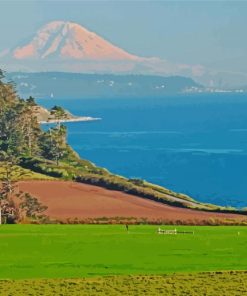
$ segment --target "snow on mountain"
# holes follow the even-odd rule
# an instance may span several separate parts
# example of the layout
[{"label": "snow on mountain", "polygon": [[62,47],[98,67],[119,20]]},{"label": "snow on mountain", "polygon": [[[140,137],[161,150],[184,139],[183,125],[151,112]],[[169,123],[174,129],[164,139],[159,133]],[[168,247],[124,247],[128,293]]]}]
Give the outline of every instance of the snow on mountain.
[{"label": "snow on mountain", "polygon": [[193,65],[169,62],[169,61],[155,57],[140,57],[130,53],[112,44],[101,37],[78,24],[72,22],[58,21],[54,21],[43,26],[34,36],[34,37],[22,46],[18,46],[11,50],[7,49],[0,52],[0,67],[11,72],[19,71],[26,72],[65,72],[109,74],[137,74],[160,75],[164,76],[177,75],[191,77],[196,81],[205,85],[217,87],[229,87],[235,85],[242,85],[246,84],[246,74],[242,73],[234,73],[231,71],[220,71],[214,68],[210,69],[199,64]]},{"label": "snow on mountain", "polygon": [[139,61],[138,57],[127,52],[113,45],[96,34],[75,23],[60,21],[54,21],[42,27],[35,35],[33,39],[23,46],[15,48],[12,52],[12,56],[17,60],[30,59],[36,59],[57,58],[81,60],[112,60],[110,61],[119,60]]}]

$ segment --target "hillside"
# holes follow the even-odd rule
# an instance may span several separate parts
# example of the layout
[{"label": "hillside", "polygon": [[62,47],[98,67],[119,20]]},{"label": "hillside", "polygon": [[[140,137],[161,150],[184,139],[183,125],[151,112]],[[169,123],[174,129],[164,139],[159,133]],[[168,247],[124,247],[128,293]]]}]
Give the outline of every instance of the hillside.
[{"label": "hillside", "polygon": [[16,83],[18,92],[24,97],[27,97],[31,95],[37,98],[50,98],[54,99],[71,98],[123,98],[128,97],[132,98],[155,97],[161,97],[165,95],[181,93],[202,88],[201,86],[189,78],[178,76],[167,77],[146,75],[129,75],[83,74],[54,72],[38,73],[18,73],[8,73],[7,78]]},{"label": "hillside", "polygon": [[150,223],[181,224],[198,224],[205,225],[210,224],[214,225],[227,223],[230,224],[247,223],[246,216],[238,214],[220,213],[215,213],[204,211],[199,211],[178,207],[170,206],[166,204],[138,197],[134,195],[119,191],[106,189],[101,187],[73,182],[55,181],[22,181],[18,182],[18,188],[24,192],[28,192],[38,198],[44,204],[49,207],[45,213],[52,219],[57,221],[73,223],[79,221],[86,223],[104,223],[108,222],[121,223],[152,222]]},{"label": "hillside", "polygon": [[[130,179],[112,174],[103,168],[97,167],[89,161],[80,159],[76,152],[67,144],[66,139],[67,134],[65,126],[61,124],[60,119],[70,115],[63,108],[56,106],[50,111],[57,122],[53,126],[44,131],[40,127],[37,116],[39,112],[45,117],[50,112],[36,105],[32,97],[24,101],[17,96],[11,84],[4,83],[0,80],[0,159],[1,165],[0,176],[2,183],[0,190],[0,207],[2,207],[2,214],[7,221],[19,222],[26,218],[33,220],[46,218],[42,215],[52,200],[43,205],[43,199],[52,195],[49,184],[45,183],[43,188],[48,195],[44,196],[27,188],[23,192],[18,190],[17,181],[24,180],[51,180],[69,181],[88,184],[85,188],[92,188],[96,186],[107,189],[99,191],[94,202],[101,204],[102,192],[106,193],[107,199],[111,197],[112,205],[117,201],[117,196],[122,196],[120,192],[124,193],[125,200],[123,208],[127,206],[128,202],[127,194],[132,201],[131,204],[146,203],[139,198],[153,201],[160,204],[153,207],[163,207],[162,203],[174,207],[194,209],[200,211],[233,213],[234,214],[244,214],[246,212],[198,202],[187,196],[139,179]],[[72,194],[65,185],[64,191],[68,197]],[[139,214],[145,217],[146,211],[145,206]],[[70,206],[77,208],[78,204],[71,201]],[[52,183],[59,188],[64,183]],[[115,190],[113,203],[112,196],[111,190]],[[115,213],[122,214],[115,208]],[[85,203],[81,200],[81,207]],[[110,205],[109,210],[114,208]],[[84,194],[88,194],[84,189]],[[37,193],[37,197],[32,195]],[[135,195],[136,201],[133,200]]]},{"label": "hillside", "polygon": [[36,105],[36,106],[33,107],[33,112],[34,114],[37,118],[38,122],[43,121],[47,121],[51,119],[51,112],[45,108],[41,106]]},{"label": "hillside", "polygon": [[[70,113],[69,111],[55,105],[51,110],[49,110],[39,105],[34,105],[32,108],[33,113],[37,119],[38,122],[42,124],[43,123],[55,123],[59,122],[61,123],[65,122],[82,121],[89,121],[100,120],[100,118],[95,118],[87,116],[76,116]],[[58,108],[59,108],[61,112],[60,116],[56,116],[56,113],[53,111]]]}]

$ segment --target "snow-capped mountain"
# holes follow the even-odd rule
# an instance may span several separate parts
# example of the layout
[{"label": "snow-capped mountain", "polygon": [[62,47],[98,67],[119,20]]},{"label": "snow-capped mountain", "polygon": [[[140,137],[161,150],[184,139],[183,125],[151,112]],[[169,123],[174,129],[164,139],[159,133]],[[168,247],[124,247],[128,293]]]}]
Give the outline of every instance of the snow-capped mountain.
[{"label": "snow-capped mountain", "polygon": [[[58,21],[54,21],[45,25],[35,33],[33,37],[22,45],[20,45],[12,49],[6,49],[0,52],[0,68],[10,72],[63,72],[86,73],[109,74],[140,74],[151,75],[172,76],[176,75],[190,77],[198,82],[211,87],[230,87],[236,85],[246,85],[246,73],[234,73],[231,71],[220,71],[214,68],[210,69],[199,64],[193,65],[177,63],[173,63],[157,57],[140,57],[130,53],[112,44],[101,37],[78,24],[72,22]],[[164,42],[169,42],[169,40],[165,40]]]},{"label": "snow-capped mountain", "polygon": [[139,59],[137,56],[132,55],[108,42],[94,33],[89,31],[78,24],[70,22],[58,21],[49,23],[40,29],[30,41],[23,46],[15,48],[11,53],[12,57],[18,60],[31,59],[61,58],[65,59],[84,60],[112,60],[110,61],[119,60],[126,60],[135,61]]},{"label": "snow-capped mountain", "polygon": [[35,33],[33,37],[24,44],[16,47],[10,50],[5,50],[0,53],[0,64],[6,71],[26,71],[30,72],[51,71],[89,73],[140,73],[146,71],[152,73],[153,64],[157,64],[157,59],[153,58],[142,58],[128,52],[112,44],[101,37],[78,24],[72,22],[58,21],[54,21],[45,25]]}]

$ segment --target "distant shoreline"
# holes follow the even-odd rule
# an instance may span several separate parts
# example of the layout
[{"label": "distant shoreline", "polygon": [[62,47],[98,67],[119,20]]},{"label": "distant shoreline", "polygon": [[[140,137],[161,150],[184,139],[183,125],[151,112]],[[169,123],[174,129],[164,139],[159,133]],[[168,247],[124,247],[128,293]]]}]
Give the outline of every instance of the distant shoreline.
[{"label": "distant shoreline", "polygon": [[57,122],[61,123],[74,122],[79,122],[96,121],[101,120],[101,118],[85,117],[75,117],[77,118],[66,119],[56,120],[58,119],[53,119],[45,121],[39,121],[40,124],[44,124],[57,123]]}]

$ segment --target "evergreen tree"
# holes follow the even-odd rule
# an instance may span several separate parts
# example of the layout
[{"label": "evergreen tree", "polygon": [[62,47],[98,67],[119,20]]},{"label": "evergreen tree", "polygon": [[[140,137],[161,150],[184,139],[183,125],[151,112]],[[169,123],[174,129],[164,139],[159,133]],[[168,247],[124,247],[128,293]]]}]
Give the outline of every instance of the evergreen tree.
[{"label": "evergreen tree", "polygon": [[60,123],[61,120],[67,118],[67,114],[63,108],[56,106],[52,108],[51,113],[57,121],[56,126],[51,128],[47,131],[41,130],[35,111],[37,105],[34,98],[30,97],[26,100],[20,99],[16,93],[14,84],[10,82],[4,82],[4,74],[0,69],[0,165],[3,176],[1,180],[0,193],[0,222],[3,215],[9,221],[18,220],[19,215],[18,210],[21,206],[23,211],[27,211],[27,216],[34,216],[40,213],[44,210],[36,199],[27,194],[21,195],[22,200],[18,207],[14,201],[17,196],[14,190],[15,186],[14,181],[14,176],[20,163],[27,158],[41,157],[55,161],[58,166],[60,160],[64,157],[67,150],[66,137],[66,127]]},{"label": "evergreen tree", "polygon": [[65,126],[61,125],[62,126],[57,126],[49,129],[47,132],[42,135],[40,144],[42,149],[42,156],[43,156],[49,159],[56,161],[57,165],[59,164],[59,160],[64,156],[65,156],[67,144],[66,143],[66,138],[67,130]]}]

